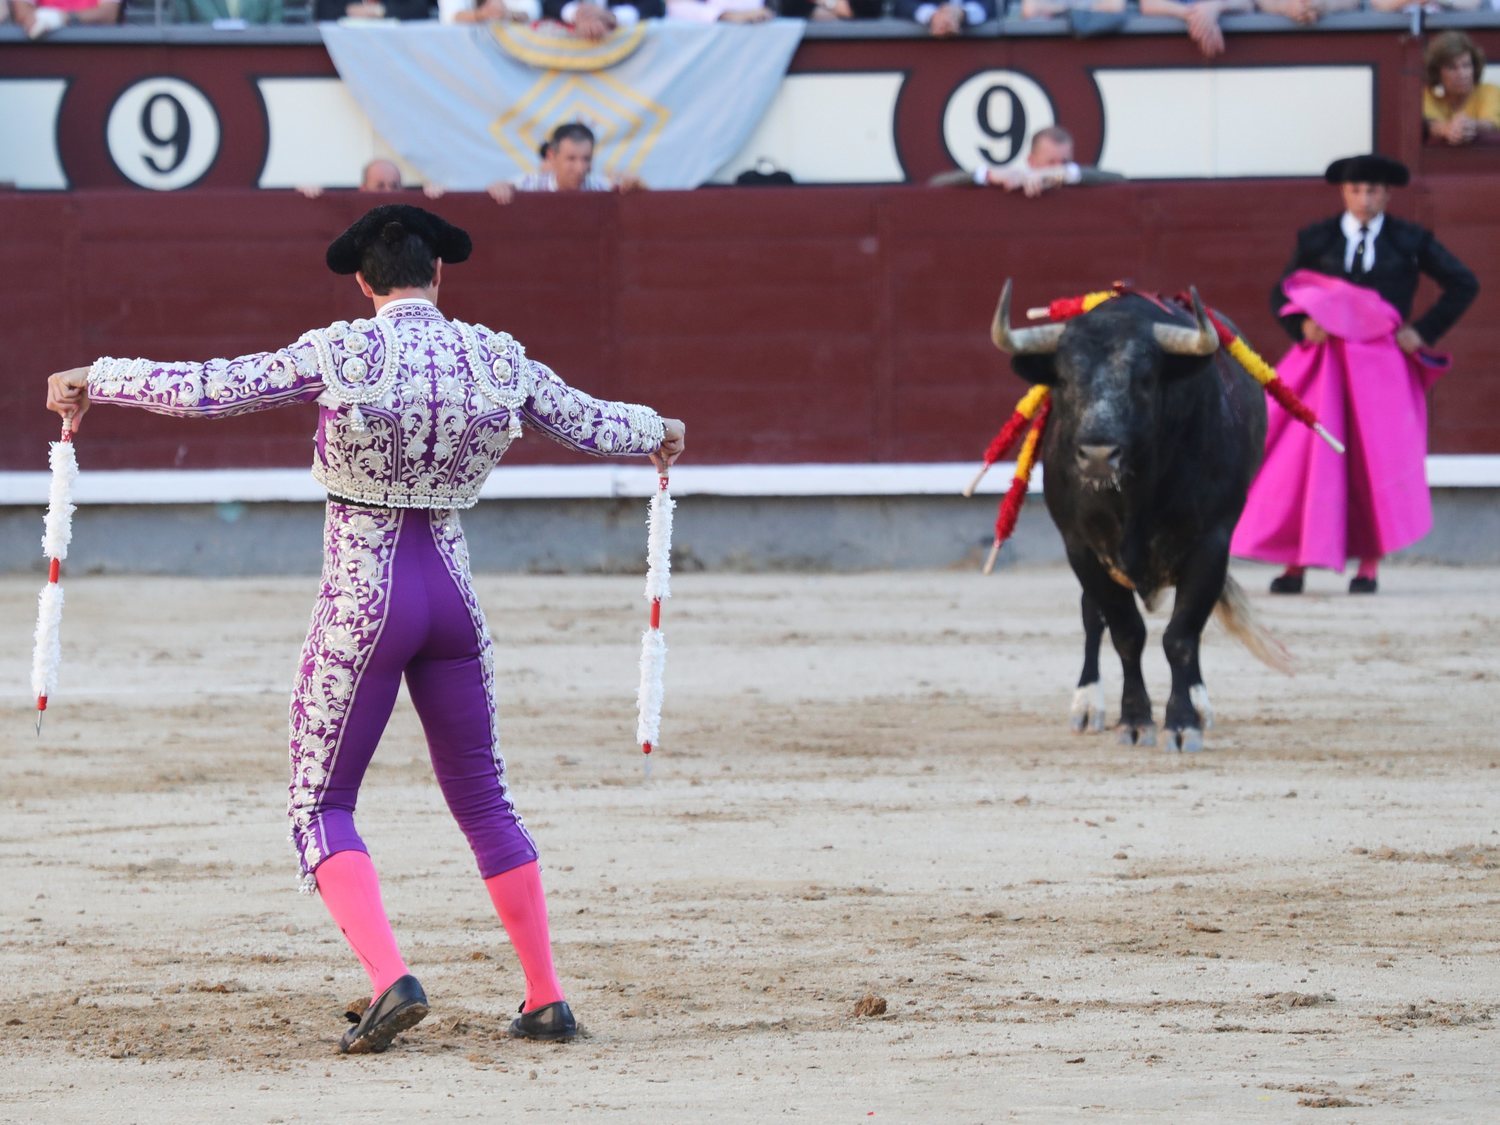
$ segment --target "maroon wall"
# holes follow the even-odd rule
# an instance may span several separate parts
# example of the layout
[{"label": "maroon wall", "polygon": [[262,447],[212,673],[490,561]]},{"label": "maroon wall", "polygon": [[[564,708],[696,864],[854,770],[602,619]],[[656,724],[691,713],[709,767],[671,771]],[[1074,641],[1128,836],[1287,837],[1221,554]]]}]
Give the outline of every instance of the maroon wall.
[{"label": "maroon wall", "polygon": [[[452,315],[510,330],[566,378],[599,394],[648,402],[689,421],[695,461],[710,462],[962,460],[977,455],[1022,388],[988,342],[987,325],[1003,279],[1016,277],[1020,308],[1129,277],[1142,287],[1174,291],[1191,283],[1235,319],[1270,360],[1278,358],[1285,341],[1268,308],[1268,290],[1290,251],[1294,229],[1339,207],[1334,189],[1305,181],[1239,181],[1068,189],[1033,202],[994,191],[913,188],[708,190],[623,197],[528,196],[503,209],[481,196],[447,196],[436,208],[475,235],[475,258],[447,273],[442,305]],[[9,196],[0,262],[0,298],[7,355],[0,381],[0,470],[41,469],[53,418],[41,409],[44,374],[106,354],[195,359],[274,348],[316,325],[369,312],[351,281],[325,271],[322,248],[364,207],[365,198],[341,192],[311,202],[289,192],[199,191],[169,195],[131,191]],[[1398,193],[1394,212],[1426,223],[1477,270],[1488,293],[1446,341],[1458,363],[1434,394],[1433,447],[1436,452],[1500,452],[1500,329],[1483,309],[1500,287],[1500,229],[1492,179],[1450,175]],[[295,409],[202,425],[103,408],[90,416],[85,438],[89,467],[299,466],[309,460],[310,418]],[[562,461],[571,455],[543,440],[517,447],[517,461]]]}]

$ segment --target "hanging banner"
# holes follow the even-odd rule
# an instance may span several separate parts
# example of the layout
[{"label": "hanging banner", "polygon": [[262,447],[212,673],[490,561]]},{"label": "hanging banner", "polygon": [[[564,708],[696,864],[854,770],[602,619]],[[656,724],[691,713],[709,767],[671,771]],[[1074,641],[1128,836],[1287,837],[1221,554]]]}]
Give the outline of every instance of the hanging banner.
[{"label": "hanging banner", "polygon": [[535,171],[541,143],[558,124],[582,120],[598,137],[593,171],[605,177],[636,176],[655,189],[691,189],[705,182],[745,144],[775,95],[801,39],[804,20],[780,19],[747,26],[650,21],[620,30],[598,44],[579,39],[554,26],[518,29],[513,25],[455,27],[415,23],[369,27],[318,25],[341,79],[384,140],[429,181],[451,190],[476,190]]}]

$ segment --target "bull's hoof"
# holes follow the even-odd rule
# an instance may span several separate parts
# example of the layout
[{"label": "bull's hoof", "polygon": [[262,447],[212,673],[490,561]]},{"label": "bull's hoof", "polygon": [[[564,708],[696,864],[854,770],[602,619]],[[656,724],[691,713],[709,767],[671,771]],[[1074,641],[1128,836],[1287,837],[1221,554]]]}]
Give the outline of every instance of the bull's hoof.
[{"label": "bull's hoof", "polygon": [[1199,683],[1191,687],[1189,693],[1189,700],[1198,716],[1202,730],[1206,731],[1212,729],[1214,724],[1214,713],[1208,692],[1205,685]]},{"label": "bull's hoof", "polygon": [[1164,748],[1166,752],[1176,752],[1197,753],[1202,751],[1204,743],[1202,729],[1189,727],[1179,730],[1167,730]]},{"label": "bull's hoof", "polygon": [[1118,729],[1118,740],[1121,745],[1132,745],[1144,747],[1154,747],[1157,743],[1157,729],[1154,723],[1149,722],[1138,724],[1133,724],[1122,721]]},{"label": "bull's hoof", "polygon": [[1075,733],[1099,733],[1103,731],[1105,720],[1105,700],[1102,682],[1097,681],[1078,687],[1075,691],[1069,711],[1069,722],[1071,730]]}]

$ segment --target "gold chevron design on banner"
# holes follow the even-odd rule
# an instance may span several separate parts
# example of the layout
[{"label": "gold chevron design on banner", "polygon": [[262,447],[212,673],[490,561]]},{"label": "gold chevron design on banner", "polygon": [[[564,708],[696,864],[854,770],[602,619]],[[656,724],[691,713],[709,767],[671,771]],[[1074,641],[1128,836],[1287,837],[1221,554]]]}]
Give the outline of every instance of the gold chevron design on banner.
[{"label": "gold chevron design on banner", "polygon": [[553,72],[544,75],[488,128],[492,136],[520,168],[534,169],[539,144],[556,125],[571,121],[583,121],[595,132],[599,152],[611,153],[603,169],[605,175],[637,174],[658,140],[671,114],[668,109],[605,73],[577,74]]},{"label": "gold chevron design on banner", "polygon": [[521,25],[498,23],[492,25],[493,35],[503,51],[516,60],[537,69],[559,71],[597,71],[614,66],[633,55],[645,41],[646,26],[641,22],[629,28],[618,29],[598,42],[585,40],[560,30]]}]

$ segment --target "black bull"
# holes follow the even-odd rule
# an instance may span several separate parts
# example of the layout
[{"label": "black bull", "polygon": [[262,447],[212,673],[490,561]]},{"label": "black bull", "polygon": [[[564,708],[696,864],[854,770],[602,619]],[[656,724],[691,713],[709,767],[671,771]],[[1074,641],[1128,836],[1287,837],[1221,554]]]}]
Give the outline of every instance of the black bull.
[{"label": "black bull", "polygon": [[1286,652],[1254,622],[1243,593],[1228,573],[1229,540],[1262,457],[1266,430],[1265,396],[1255,379],[1222,350],[1194,291],[1191,311],[1127,293],[1065,323],[1012,331],[1009,326],[1010,282],[1005,283],[992,335],[1023,379],[1050,386],[1053,405],[1043,441],[1044,497],[1083,590],[1084,662],[1070,715],[1074,730],[1102,730],[1104,701],[1097,657],[1106,624],[1124,671],[1119,737],[1124,742],[1154,746],[1156,738],[1151,702],[1140,669],[1147,629],[1134,599],[1137,593],[1150,608],[1164,587],[1177,589],[1163,644],[1173,680],[1164,718],[1168,749],[1199,750],[1213,717],[1199,662],[1201,632],[1216,607],[1226,628],[1267,664],[1286,671]]}]

